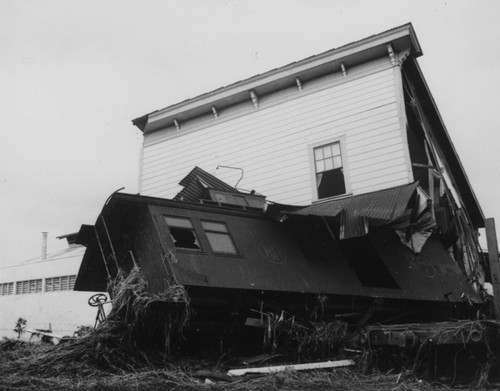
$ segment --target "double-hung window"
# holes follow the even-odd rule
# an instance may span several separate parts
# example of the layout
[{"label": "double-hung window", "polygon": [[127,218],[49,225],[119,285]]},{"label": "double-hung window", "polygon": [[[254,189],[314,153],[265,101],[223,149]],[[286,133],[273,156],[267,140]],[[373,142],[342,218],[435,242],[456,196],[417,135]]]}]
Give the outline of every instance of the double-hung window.
[{"label": "double-hung window", "polygon": [[313,148],[313,152],[317,194],[317,198],[321,199],[339,195],[346,193],[346,187],[344,175],[344,171],[340,141],[331,143]]}]

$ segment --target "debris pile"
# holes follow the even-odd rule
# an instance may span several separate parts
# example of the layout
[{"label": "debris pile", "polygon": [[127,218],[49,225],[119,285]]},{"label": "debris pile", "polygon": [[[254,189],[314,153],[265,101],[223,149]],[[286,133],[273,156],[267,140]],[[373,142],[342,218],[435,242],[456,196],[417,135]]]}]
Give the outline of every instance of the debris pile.
[{"label": "debris pile", "polygon": [[[211,389],[257,390],[305,387],[310,389],[335,388],[363,390],[406,389],[430,390],[440,388],[415,377],[432,375],[421,370],[437,352],[426,351],[428,345],[440,345],[461,340],[464,350],[470,339],[484,347],[485,336],[492,330],[500,330],[500,324],[494,321],[449,322],[426,327],[421,324],[408,325],[368,326],[352,331],[347,323],[337,320],[330,322],[304,322],[287,313],[261,312],[263,341],[272,352],[296,349],[294,357],[276,354],[277,361],[270,354],[269,366],[282,359],[298,362],[311,362],[299,366],[322,368],[299,374],[292,369],[296,366],[283,363],[284,372],[255,375],[235,378],[225,375],[229,360],[178,360],[174,362],[170,353],[175,336],[181,335],[184,328],[188,329],[190,308],[188,295],[182,286],[175,285],[161,295],[147,293],[147,285],[138,268],[134,268],[128,275],[121,274],[109,285],[114,307],[107,318],[96,329],[81,328],[79,337],[54,346],[30,344],[13,340],[5,340],[0,343],[0,369],[5,376],[0,382],[0,386],[46,389],[130,389],[131,385],[155,389],[175,387],[196,390],[210,385]],[[401,362],[382,374],[374,366],[383,351],[376,346],[401,341],[401,334],[407,339],[411,332],[417,342],[408,344],[407,358],[400,352],[392,355]],[[476,374],[475,383],[481,386],[489,382],[488,373],[496,363],[496,355],[492,352]],[[321,363],[312,364],[319,359],[343,359],[351,368],[323,368]],[[452,383],[456,379],[449,376],[445,380]],[[226,358],[232,354],[225,352]]]},{"label": "debris pile", "polygon": [[56,375],[61,372],[69,372],[79,373],[86,368],[91,371],[96,368],[114,371],[136,368],[154,367],[156,363],[164,363],[168,356],[171,336],[181,332],[188,322],[189,304],[186,294],[180,286],[175,286],[161,294],[147,294],[147,285],[139,268],[135,268],[126,275],[120,272],[110,284],[113,300],[113,306],[108,318],[95,329],[85,328],[86,332],[74,340],[54,346],[40,354],[27,357],[23,360],[13,362],[12,365],[23,365],[23,373],[34,374]]}]

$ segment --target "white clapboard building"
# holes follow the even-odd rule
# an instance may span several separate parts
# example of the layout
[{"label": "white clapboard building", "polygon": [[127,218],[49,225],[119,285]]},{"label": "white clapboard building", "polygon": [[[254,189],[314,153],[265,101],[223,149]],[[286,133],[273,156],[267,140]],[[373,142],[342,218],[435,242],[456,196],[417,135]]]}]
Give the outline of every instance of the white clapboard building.
[{"label": "white clapboard building", "polygon": [[[485,218],[422,72],[417,60],[423,53],[411,23],[372,36],[295,62],[138,117],[132,121],[144,134],[139,182],[141,196],[186,199],[178,196],[184,182],[178,182],[196,166],[241,191],[262,194],[275,203],[298,206],[317,205],[302,213],[334,218],[345,204],[367,199],[356,215],[368,214],[381,209],[381,202],[398,198],[395,193],[404,186],[416,183],[431,215],[424,234],[418,234],[422,245],[430,234],[455,235],[461,240],[445,244],[476,287],[485,283],[476,230],[486,227],[487,237],[494,237],[493,220]],[[417,236],[407,233],[404,240],[415,242]],[[367,233],[367,225],[359,224],[359,232]],[[343,230],[350,222],[343,216]],[[224,202],[223,196],[213,201]],[[209,187],[201,181],[199,186]]]},{"label": "white clapboard building", "polygon": [[171,198],[181,190],[179,182],[195,165],[240,189],[255,189],[277,203],[304,205],[330,198],[364,194],[408,184],[418,180],[428,193],[439,188],[439,183],[429,183],[429,170],[438,167],[452,189],[458,193],[457,198],[460,206],[465,205],[474,224],[484,224],[482,213],[417,62],[422,52],[412,25],[407,24],[364,39],[287,65],[144,115],[132,121],[144,134],[140,178],[140,194],[150,196]]}]

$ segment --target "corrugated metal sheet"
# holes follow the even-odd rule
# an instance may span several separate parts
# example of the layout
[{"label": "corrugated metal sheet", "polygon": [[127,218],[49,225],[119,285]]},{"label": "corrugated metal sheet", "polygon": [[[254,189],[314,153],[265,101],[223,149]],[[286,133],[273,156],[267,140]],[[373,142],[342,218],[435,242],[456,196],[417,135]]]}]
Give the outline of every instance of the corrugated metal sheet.
[{"label": "corrugated metal sheet", "polygon": [[238,192],[235,188],[229,185],[203,170],[199,167],[195,166],[188,175],[179,182],[179,185],[184,186],[184,189],[179,192],[174,198],[176,200],[182,200],[190,202],[197,202],[201,199],[203,199],[208,188],[233,192]]},{"label": "corrugated metal sheet", "polygon": [[286,213],[291,214],[309,216],[317,216],[334,217],[345,211],[345,215],[363,217],[371,219],[382,220],[389,222],[403,215],[410,199],[419,184],[415,182],[411,184],[360,195],[317,203],[306,207],[296,211],[290,211]]}]

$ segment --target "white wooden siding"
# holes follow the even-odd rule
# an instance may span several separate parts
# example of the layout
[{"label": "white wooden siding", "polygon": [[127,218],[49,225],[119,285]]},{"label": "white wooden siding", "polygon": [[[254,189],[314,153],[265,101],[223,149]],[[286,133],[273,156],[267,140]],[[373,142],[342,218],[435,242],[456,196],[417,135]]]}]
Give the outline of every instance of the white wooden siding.
[{"label": "white wooden siding", "polygon": [[408,168],[406,143],[403,136],[405,129],[401,129],[400,113],[397,100],[397,80],[394,76],[394,70],[384,61],[375,69],[350,79],[333,78],[313,86],[305,84],[302,93],[295,90],[262,100],[258,110],[254,110],[250,102],[220,115],[231,117],[223,121],[206,119],[184,124],[178,132],[169,129],[146,135],[144,144],[141,183],[142,194],[170,198],[180,190],[177,184],[193,167],[197,165],[232,185],[239,179],[240,171],[221,168],[216,170],[217,165],[239,167],[244,170],[244,177],[238,187],[249,190],[254,189],[276,202],[299,204],[307,204],[314,200],[314,170],[309,159],[311,145],[324,141],[326,143],[344,136],[346,149],[343,158],[348,170],[347,176],[353,195],[407,183],[412,180]]}]

